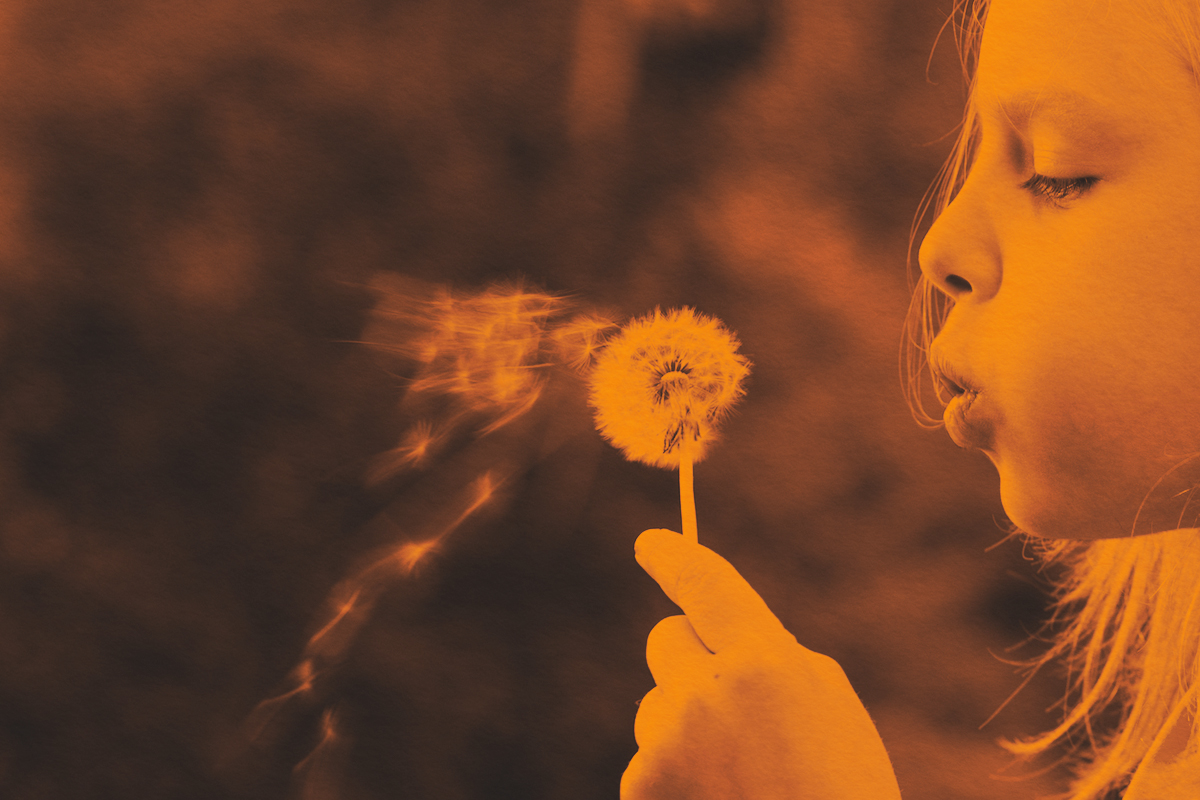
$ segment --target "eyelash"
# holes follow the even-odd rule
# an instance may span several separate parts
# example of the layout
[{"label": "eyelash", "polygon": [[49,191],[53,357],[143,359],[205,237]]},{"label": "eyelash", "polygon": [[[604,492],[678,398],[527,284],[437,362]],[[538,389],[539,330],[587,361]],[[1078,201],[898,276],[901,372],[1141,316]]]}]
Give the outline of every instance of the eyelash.
[{"label": "eyelash", "polygon": [[1082,194],[1091,188],[1099,179],[1095,177],[1067,178],[1054,178],[1035,173],[1032,177],[1021,184],[1020,188],[1028,191],[1037,196],[1058,204],[1062,201],[1072,199]]}]

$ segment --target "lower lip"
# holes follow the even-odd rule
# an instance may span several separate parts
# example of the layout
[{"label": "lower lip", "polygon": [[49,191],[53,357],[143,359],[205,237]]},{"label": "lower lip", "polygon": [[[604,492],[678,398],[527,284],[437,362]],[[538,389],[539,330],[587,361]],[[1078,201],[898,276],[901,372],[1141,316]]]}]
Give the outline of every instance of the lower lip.
[{"label": "lower lip", "polygon": [[991,442],[990,428],[979,424],[979,419],[969,419],[968,415],[979,396],[978,392],[970,391],[952,398],[944,412],[944,420],[949,436],[959,447],[973,449],[987,449]]}]

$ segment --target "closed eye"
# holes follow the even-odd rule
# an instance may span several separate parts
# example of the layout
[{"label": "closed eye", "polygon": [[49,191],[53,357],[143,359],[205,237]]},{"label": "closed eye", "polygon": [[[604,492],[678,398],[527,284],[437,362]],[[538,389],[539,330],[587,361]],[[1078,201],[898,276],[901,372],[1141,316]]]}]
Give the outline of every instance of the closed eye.
[{"label": "closed eye", "polygon": [[1060,206],[1063,201],[1073,199],[1084,193],[1098,182],[1100,178],[1092,177],[1068,178],[1055,178],[1035,173],[1032,177],[1022,183],[1020,187],[1038,197],[1049,200]]}]

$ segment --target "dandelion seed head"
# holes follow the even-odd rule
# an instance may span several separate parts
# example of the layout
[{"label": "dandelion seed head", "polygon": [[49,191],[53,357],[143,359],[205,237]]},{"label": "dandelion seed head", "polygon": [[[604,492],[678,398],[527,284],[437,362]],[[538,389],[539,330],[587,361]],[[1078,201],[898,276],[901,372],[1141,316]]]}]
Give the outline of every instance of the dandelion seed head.
[{"label": "dandelion seed head", "polygon": [[657,308],[652,315],[633,320],[611,339],[597,357],[590,379],[590,400],[598,430],[630,459],[659,467],[677,468],[685,442],[693,461],[701,460],[717,434],[717,427],[744,393],[742,382],[749,373],[750,361],[738,353],[739,341],[720,321],[686,307],[664,313]]}]

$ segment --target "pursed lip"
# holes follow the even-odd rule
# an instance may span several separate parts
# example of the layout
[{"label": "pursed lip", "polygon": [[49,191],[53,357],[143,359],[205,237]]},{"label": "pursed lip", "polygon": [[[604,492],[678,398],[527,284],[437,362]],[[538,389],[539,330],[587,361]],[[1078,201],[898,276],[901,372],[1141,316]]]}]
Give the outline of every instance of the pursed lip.
[{"label": "pursed lip", "polygon": [[975,376],[960,367],[961,360],[952,360],[944,342],[940,339],[932,344],[930,355],[931,367],[937,383],[952,395],[944,411],[943,418],[947,431],[954,443],[960,447],[987,450],[993,445],[994,433],[992,422],[978,405],[981,397],[986,405],[987,399]]},{"label": "pursed lip", "polygon": [[967,390],[952,398],[946,408],[943,417],[948,435],[961,448],[987,450],[992,444],[992,430],[990,425],[982,421],[977,413],[973,419],[970,414],[980,395],[977,390]]}]

